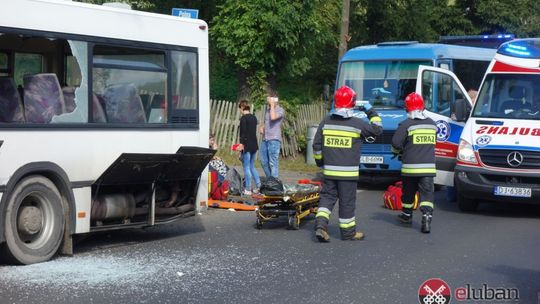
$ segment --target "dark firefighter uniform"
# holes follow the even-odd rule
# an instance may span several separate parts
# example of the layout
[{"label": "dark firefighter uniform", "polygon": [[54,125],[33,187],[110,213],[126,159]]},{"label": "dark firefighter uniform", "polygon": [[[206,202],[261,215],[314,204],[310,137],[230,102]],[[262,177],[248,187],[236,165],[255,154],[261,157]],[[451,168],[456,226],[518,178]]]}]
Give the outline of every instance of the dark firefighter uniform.
[{"label": "dark firefighter uniform", "polygon": [[[400,219],[409,224],[412,219],[412,210],[417,190],[419,194],[420,209],[423,214],[422,225],[422,232],[429,232],[424,230],[425,221],[428,217],[430,223],[434,205],[434,185],[433,178],[436,174],[435,155],[436,134],[437,130],[436,125],[432,119],[426,117],[423,119],[413,119],[409,118],[400,123],[392,139],[392,144],[393,152],[397,154],[401,152],[402,164],[401,174],[403,183],[402,200],[403,212],[400,216]],[[407,215],[409,218],[407,222]]]},{"label": "dark firefighter uniform", "polygon": [[376,136],[382,134],[382,126],[381,119],[375,110],[371,109],[366,111],[370,124],[357,117],[350,117],[346,118],[335,114],[325,117],[319,126],[314,139],[313,148],[314,157],[317,165],[323,169],[324,180],[316,220],[316,229],[322,229],[326,231],[331,212],[339,197],[339,223],[342,239],[351,239],[355,237],[356,233],[355,211],[357,182],[359,174],[360,152],[362,141],[361,137]]}]

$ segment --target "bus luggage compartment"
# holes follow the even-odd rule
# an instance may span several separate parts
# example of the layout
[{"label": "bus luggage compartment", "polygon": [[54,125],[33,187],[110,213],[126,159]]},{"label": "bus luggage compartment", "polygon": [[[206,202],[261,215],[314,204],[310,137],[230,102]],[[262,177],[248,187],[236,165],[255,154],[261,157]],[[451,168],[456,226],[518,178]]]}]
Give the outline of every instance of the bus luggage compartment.
[{"label": "bus luggage compartment", "polygon": [[174,154],[122,153],[95,182],[92,187],[91,230],[108,229],[116,226],[135,225],[142,226],[171,221],[175,219],[195,214],[195,202],[199,180],[202,172],[214,155],[215,150],[197,147],[182,147]]}]

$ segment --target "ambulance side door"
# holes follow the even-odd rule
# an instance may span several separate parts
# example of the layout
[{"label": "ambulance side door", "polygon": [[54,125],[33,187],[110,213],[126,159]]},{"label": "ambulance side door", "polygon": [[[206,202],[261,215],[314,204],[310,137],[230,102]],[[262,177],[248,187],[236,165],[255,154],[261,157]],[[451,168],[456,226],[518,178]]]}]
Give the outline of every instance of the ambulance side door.
[{"label": "ambulance side door", "polygon": [[435,178],[435,183],[441,185],[453,186],[455,164],[460,137],[465,123],[464,121],[456,121],[455,112],[455,104],[457,99],[464,99],[472,107],[471,101],[466,91],[456,76],[449,70],[421,65],[418,70],[416,92],[423,96],[428,115],[437,125],[436,162],[437,174]]}]

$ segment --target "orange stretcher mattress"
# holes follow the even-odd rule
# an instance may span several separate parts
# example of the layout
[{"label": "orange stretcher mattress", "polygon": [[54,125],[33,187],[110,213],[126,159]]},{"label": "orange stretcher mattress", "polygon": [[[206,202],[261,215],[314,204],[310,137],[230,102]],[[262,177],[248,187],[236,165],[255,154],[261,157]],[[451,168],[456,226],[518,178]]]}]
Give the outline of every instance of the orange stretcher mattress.
[{"label": "orange stretcher mattress", "polygon": [[219,200],[215,200],[209,199],[208,202],[208,207],[227,209],[233,209],[241,211],[255,211],[257,208],[257,206],[253,206],[237,202],[223,201]]}]

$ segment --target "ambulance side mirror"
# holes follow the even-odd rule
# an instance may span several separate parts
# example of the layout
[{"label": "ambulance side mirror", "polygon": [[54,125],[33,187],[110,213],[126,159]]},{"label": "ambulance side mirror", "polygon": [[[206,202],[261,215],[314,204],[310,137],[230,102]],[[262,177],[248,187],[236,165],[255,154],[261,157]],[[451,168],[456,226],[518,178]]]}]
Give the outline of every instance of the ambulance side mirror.
[{"label": "ambulance side mirror", "polygon": [[456,121],[460,122],[464,122],[468,119],[471,109],[471,107],[468,102],[464,99],[457,99],[455,102],[455,109],[454,114],[455,112]]}]

